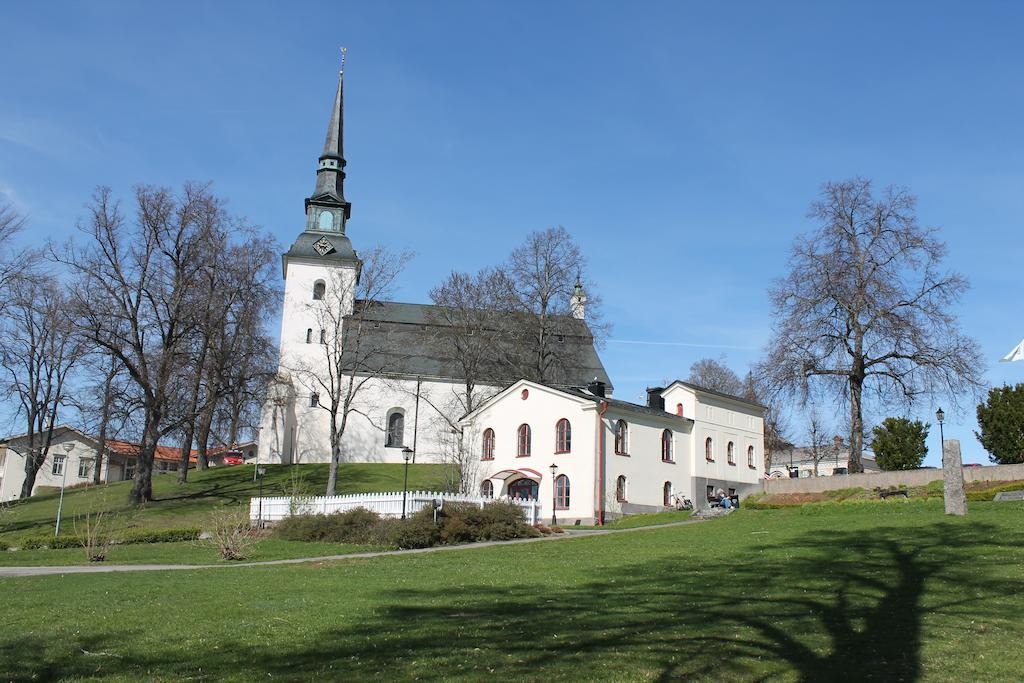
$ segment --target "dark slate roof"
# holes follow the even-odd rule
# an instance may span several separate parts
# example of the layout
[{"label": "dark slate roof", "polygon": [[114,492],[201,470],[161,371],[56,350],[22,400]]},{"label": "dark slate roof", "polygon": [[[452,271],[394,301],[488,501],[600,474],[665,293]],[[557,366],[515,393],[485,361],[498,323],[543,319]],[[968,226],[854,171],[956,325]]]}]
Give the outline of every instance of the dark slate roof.
[{"label": "dark slate roof", "polygon": [[[441,308],[432,305],[394,302],[377,302],[361,315],[370,327],[364,330],[363,349],[382,350],[363,365],[373,368],[383,368],[387,374],[397,375],[439,377],[459,380],[463,379],[458,365],[450,354],[440,333],[447,324],[442,316],[437,313]],[[610,379],[596,351],[590,331],[584,322],[571,318],[563,318],[564,341],[560,343],[570,346],[569,362],[562,364],[559,376],[553,380],[566,385],[584,385],[596,379],[611,386]],[[518,381],[519,377],[505,377],[497,381],[502,382]],[[357,307],[364,302],[356,302]]]},{"label": "dark slate roof", "polygon": [[[355,262],[359,260],[348,237],[339,233],[327,233],[306,231],[300,234],[295,241],[284,255],[285,258],[307,258],[330,262]],[[332,246],[332,250],[322,256],[313,245],[322,238],[328,239]]]},{"label": "dark slate roof", "polygon": [[754,400],[736,396],[708,388],[688,382],[680,380],[675,380],[669,385],[678,383],[691,389],[705,393],[717,396],[764,409],[768,408]]},{"label": "dark slate roof", "polygon": [[586,390],[578,387],[565,387],[553,386],[551,387],[576,397],[590,400],[596,403],[604,401],[608,403],[609,407],[625,411],[660,417],[669,417],[692,422],[692,419],[677,415],[664,410],[653,408],[643,404],[638,404],[611,398],[602,398],[593,394]]}]

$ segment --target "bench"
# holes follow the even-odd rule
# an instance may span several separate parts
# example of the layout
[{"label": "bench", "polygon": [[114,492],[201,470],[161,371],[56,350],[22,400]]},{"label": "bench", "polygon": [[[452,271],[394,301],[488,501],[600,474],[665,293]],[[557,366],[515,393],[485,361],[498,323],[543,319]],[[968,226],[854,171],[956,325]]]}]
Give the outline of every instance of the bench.
[{"label": "bench", "polygon": [[905,498],[909,498],[907,489],[876,489],[880,498],[882,499],[886,499],[893,496],[901,496]]}]

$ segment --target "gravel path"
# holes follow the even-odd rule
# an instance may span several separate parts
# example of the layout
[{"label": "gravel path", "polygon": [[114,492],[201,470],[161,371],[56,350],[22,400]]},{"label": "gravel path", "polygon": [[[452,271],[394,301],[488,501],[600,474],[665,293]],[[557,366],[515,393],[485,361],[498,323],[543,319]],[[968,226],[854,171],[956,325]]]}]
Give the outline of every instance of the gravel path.
[{"label": "gravel path", "polygon": [[59,566],[10,567],[0,567],[0,578],[32,576],[143,571],[164,571],[255,567],[367,558],[468,550],[505,545],[553,541],[590,536],[633,532],[694,524],[704,520],[687,520],[680,522],[626,529],[569,530],[565,533],[534,538],[505,541],[494,541],[406,550],[381,551],[251,562],[197,565],[167,564],[102,564]]}]

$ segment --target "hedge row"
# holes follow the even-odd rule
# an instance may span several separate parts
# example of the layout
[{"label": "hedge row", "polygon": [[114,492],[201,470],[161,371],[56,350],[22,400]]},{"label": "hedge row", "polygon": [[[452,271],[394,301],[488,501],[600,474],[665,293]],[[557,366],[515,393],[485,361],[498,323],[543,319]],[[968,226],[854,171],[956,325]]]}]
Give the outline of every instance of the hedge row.
[{"label": "hedge row", "polygon": [[[187,527],[185,528],[148,529],[131,529],[117,534],[113,544],[133,544],[175,542],[197,540],[202,532],[198,527]],[[14,547],[24,550],[50,549],[51,550],[82,547],[81,541],[77,535],[63,535],[58,537],[50,536],[34,536],[6,541],[0,540],[0,550],[7,550]]]},{"label": "hedge row", "polygon": [[539,536],[543,533],[525,523],[523,509],[512,503],[495,502],[481,507],[470,504],[447,504],[438,512],[436,524],[433,510],[428,508],[411,515],[405,520],[382,517],[376,513],[363,508],[325,515],[299,515],[283,519],[275,528],[275,535],[286,540],[363,544],[402,549],[423,548],[441,544],[453,544],[494,540],[506,540]]}]

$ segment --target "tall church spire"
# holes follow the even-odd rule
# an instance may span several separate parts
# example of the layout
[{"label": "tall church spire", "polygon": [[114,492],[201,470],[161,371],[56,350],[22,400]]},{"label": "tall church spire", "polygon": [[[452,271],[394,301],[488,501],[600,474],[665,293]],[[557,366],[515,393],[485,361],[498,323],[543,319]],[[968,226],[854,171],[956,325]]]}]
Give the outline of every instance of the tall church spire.
[{"label": "tall church spire", "polygon": [[338,83],[327,131],[323,150],[318,162],[316,185],[313,193],[305,202],[307,217],[307,229],[319,232],[345,232],[345,223],[351,215],[351,204],[344,198],[345,162],[343,150],[344,114],[344,73],[345,49],[342,47],[342,65],[339,72]]}]

